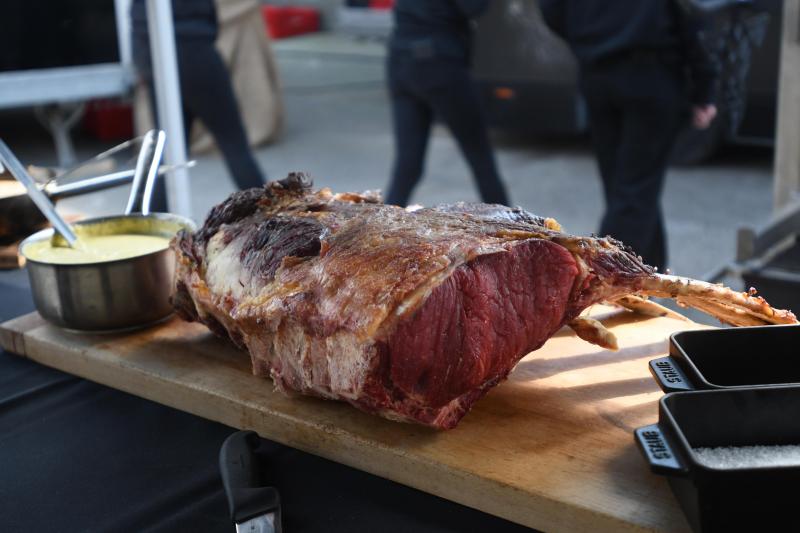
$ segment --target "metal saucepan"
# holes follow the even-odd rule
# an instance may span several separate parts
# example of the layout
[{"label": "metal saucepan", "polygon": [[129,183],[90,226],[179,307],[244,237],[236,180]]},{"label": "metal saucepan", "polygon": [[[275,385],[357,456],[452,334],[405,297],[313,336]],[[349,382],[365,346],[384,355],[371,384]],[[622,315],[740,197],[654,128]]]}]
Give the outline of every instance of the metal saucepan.
[{"label": "metal saucepan", "polygon": [[[47,229],[30,236],[20,244],[20,252],[25,258],[35,304],[42,317],[59,326],[71,329],[89,331],[119,330],[145,326],[164,319],[173,312],[169,297],[172,289],[175,264],[174,252],[169,248],[117,260],[74,264],[48,263],[28,254],[31,245],[45,241],[52,246],[67,246],[66,238],[55,233],[53,229]],[[123,235],[153,235],[170,239],[182,229],[195,230],[195,224],[188,218],[166,213],[149,213],[149,205],[166,137],[162,131],[152,130],[145,137],[137,162],[125,215],[97,218],[78,222],[71,227],[77,237],[76,246],[80,246],[81,239],[92,236]],[[129,214],[140,199],[142,214]]]},{"label": "metal saucepan", "polygon": [[[144,326],[160,321],[173,313],[169,297],[172,288],[175,264],[174,252],[169,248],[148,254],[126,259],[98,263],[78,264],[51,264],[38,261],[27,256],[25,251],[28,244],[45,240],[60,240],[52,229],[45,229],[30,236],[21,243],[20,252],[26,259],[26,266],[36,307],[43,318],[59,326],[71,329],[88,331],[117,330]],[[171,237],[183,229],[194,231],[195,225],[190,219],[173,214],[153,213],[149,215],[133,214],[92,219],[75,223],[73,227],[78,235],[144,234]]]}]

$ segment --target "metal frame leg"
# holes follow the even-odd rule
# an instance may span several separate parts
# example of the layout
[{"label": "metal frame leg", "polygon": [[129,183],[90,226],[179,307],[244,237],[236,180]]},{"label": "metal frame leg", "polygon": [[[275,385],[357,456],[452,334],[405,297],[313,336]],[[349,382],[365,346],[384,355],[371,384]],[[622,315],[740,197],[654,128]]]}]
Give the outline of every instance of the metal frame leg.
[{"label": "metal frame leg", "polygon": [[74,147],[70,135],[70,131],[82,116],[85,110],[85,103],[77,104],[54,104],[42,106],[35,106],[34,111],[36,116],[39,121],[52,135],[57,155],[58,165],[64,169],[75,164],[77,159]]}]

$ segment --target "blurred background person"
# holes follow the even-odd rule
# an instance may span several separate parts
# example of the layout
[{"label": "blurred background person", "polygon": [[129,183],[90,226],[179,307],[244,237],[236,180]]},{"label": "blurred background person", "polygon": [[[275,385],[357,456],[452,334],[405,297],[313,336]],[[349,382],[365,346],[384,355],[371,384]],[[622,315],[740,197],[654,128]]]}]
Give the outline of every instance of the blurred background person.
[{"label": "blurred background person", "polygon": [[424,171],[425,155],[434,118],[439,118],[451,131],[469,165],[484,202],[508,205],[508,197],[500,177],[477,94],[469,70],[472,35],[471,19],[481,14],[488,7],[489,0],[397,0],[394,10],[395,27],[389,42],[387,78],[391,102],[395,144],[395,158],[386,203],[405,206]]},{"label": "blurred background person", "polygon": [[[280,85],[280,76],[274,53],[271,39],[266,28],[260,0],[215,0],[218,25],[218,36],[214,44],[227,68],[247,138],[251,147],[272,143],[282,134],[284,105]],[[214,149],[214,138],[200,120],[194,122],[191,133],[191,149],[186,149],[193,153],[201,153]]]},{"label": "blurred background person", "polygon": [[[249,146],[227,68],[215,46],[218,28],[217,17],[214,0],[172,0],[178,72],[180,84],[186,142],[188,148],[192,122],[197,117],[210,132],[223,155],[227,167],[238,188],[243,189],[261,186],[265,181],[265,177],[259,168]],[[154,98],[153,80],[145,0],[133,0],[131,7],[134,61],[141,77],[148,84],[153,113],[157,114]],[[153,199],[152,207],[156,211],[167,211],[166,188],[163,180],[159,180]]]},{"label": "blurred background person", "polygon": [[688,118],[696,129],[706,129],[716,116],[715,96],[717,76],[716,69],[701,40],[702,21],[684,11],[676,0],[541,0],[542,13],[549,26],[569,44],[580,65],[582,91],[588,107],[593,146],[602,180],[606,206],[600,226],[600,235],[609,235],[632,247],[646,262],[663,270],[667,264],[666,238],[660,199],[666,169],[672,148]]}]

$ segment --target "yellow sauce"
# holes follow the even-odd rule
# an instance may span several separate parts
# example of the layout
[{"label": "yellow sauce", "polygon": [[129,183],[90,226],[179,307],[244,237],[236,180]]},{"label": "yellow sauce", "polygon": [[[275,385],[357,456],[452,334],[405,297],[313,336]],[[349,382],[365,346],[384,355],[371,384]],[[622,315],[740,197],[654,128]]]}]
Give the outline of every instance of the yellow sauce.
[{"label": "yellow sauce", "polygon": [[166,249],[169,244],[169,238],[150,235],[120,234],[116,235],[90,236],[79,236],[77,246],[73,248],[58,246],[53,247],[49,240],[31,243],[25,246],[23,252],[26,257],[32,260],[46,263],[61,264],[83,264],[105,262],[135,257]]}]

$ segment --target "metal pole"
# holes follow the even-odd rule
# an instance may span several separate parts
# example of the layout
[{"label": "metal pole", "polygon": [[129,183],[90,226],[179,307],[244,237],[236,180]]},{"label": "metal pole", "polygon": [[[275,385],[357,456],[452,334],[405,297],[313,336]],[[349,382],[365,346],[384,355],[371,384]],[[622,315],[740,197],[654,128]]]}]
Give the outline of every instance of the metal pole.
[{"label": "metal pole", "polygon": [[800,67],[800,4],[796,1],[785,1],[783,8],[783,31],[781,37],[780,66],[777,115],[776,143],[774,169],[773,203],[775,215],[788,206],[797,205],[800,200],[800,139]]},{"label": "metal pole", "polygon": [[129,16],[131,0],[114,0],[115,6],[115,16],[117,27],[118,42],[120,62],[126,69],[132,69],[132,42],[130,18]]},{"label": "metal pole", "polygon": [[[165,153],[167,163],[172,166],[183,165],[186,161],[186,152],[180,92],[180,81],[178,75],[171,2],[167,0],[147,0],[147,13],[155,91],[155,98],[158,110],[159,127],[167,133],[167,141]],[[167,176],[166,182],[169,211],[191,218],[191,202],[188,169],[184,166],[173,169]]]}]

